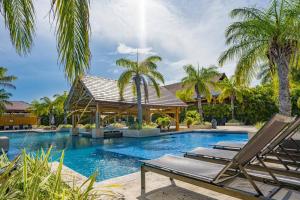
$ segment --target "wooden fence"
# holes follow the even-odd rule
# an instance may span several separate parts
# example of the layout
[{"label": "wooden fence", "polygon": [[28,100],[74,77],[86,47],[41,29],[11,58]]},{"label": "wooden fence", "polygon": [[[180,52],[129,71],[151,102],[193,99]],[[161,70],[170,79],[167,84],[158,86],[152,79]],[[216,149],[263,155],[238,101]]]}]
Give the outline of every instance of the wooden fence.
[{"label": "wooden fence", "polygon": [[4,115],[0,116],[0,126],[4,126],[19,125],[37,125],[38,121],[37,117],[32,115],[27,114],[23,115],[15,114],[6,114],[8,115]]}]

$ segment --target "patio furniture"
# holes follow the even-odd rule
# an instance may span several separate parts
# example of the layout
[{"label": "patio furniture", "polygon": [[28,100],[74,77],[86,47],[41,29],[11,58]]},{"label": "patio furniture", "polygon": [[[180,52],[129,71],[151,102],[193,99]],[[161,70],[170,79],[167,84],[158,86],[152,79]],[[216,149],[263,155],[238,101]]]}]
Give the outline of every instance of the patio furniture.
[{"label": "patio furniture", "polygon": [[[271,133],[262,138],[257,136],[252,138],[233,158],[228,164],[218,164],[200,160],[168,155],[164,156],[157,159],[142,161],[143,163],[141,167],[141,195],[145,194],[145,172],[154,172],[168,177],[172,179],[175,179],[209,189],[220,192],[240,198],[247,199],[251,198],[252,194],[242,192],[237,189],[227,188],[225,184],[228,181],[233,180],[238,176],[242,174],[249,182],[255,190],[257,194],[253,196],[265,196],[261,190],[247,171],[246,166],[254,160],[265,148],[272,140],[276,136],[288,126],[293,120],[292,118],[277,114],[260,130],[262,131]],[[268,174],[277,185],[281,186],[282,184],[266,166],[265,167]],[[271,197],[279,191],[281,187],[271,192],[267,197]]]},{"label": "patio furniture", "polygon": [[[289,138],[293,136],[300,126],[300,117],[290,124],[290,126],[283,131],[279,132],[262,130],[265,128],[260,129],[254,138],[254,139],[259,140],[270,140],[269,144],[263,149],[259,157],[263,160],[266,156],[270,155],[276,158],[279,162],[281,164],[289,171],[287,172],[286,170],[273,167],[270,168],[274,173],[278,173],[286,175],[295,176],[300,177],[300,172],[293,173],[293,170],[290,170],[289,165],[286,161],[281,158],[282,157],[281,152],[279,155],[277,149],[281,149],[280,144],[287,138]],[[225,164],[231,161],[238,153],[235,149],[235,151],[223,149],[215,149],[199,147],[189,152],[186,152],[184,156],[186,157],[203,160],[218,163]],[[295,159],[295,155],[286,152],[286,156],[293,162],[297,165],[297,160]],[[265,168],[260,166],[256,164],[255,166],[248,166],[248,168],[259,170],[265,170]],[[250,142],[253,140],[251,139],[248,141]],[[261,164],[260,162],[257,164]],[[243,145],[244,146],[247,144]]]}]

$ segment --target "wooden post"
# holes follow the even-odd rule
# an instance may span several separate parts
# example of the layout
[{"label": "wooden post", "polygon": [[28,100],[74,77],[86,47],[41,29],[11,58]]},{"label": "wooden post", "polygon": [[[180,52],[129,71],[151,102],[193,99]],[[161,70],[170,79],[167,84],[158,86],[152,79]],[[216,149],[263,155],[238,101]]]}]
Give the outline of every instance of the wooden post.
[{"label": "wooden post", "polygon": [[72,117],[72,128],[75,128],[75,114],[73,112]]},{"label": "wooden post", "polygon": [[175,120],[176,118],[176,131],[179,131],[179,109],[180,108],[176,107]]},{"label": "wooden post", "polygon": [[96,129],[99,129],[100,127],[100,107],[98,103],[96,105],[96,114],[95,119],[96,123],[95,121],[96,125]]}]

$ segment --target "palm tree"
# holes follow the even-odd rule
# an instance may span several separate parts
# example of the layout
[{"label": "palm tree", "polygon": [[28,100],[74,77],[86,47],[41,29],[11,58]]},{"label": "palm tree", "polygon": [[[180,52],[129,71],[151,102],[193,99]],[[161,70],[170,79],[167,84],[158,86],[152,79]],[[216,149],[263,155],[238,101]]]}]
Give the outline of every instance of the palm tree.
[{"label": "palm tree", "polygon": [[8,101],[9,99],[12,95],[4,90],[5,89],[0,89],[0,114],[2,114],[5,110],[5,106],[8,104],[12,104]]},{"label": "palm tree", "polygon": [[157,67],[156,62],[163,60],[158,56],[151,56],[140,62],[139,62],[138,58],[136,62],[125,58],[122,58],[116,61],[117,65],[125,68],[126,69],[120,76],[118,80],[118,86],[120,94],[121,99],[123,99],[123,95],[125,87],[130,84],[131,80],[133,83],[133,87],[134,91],[137,96],[138,119],[139,129],[142,125],[142,102],[141,85],[144,90],[144,99],[146,103],[148,100],[148,83],[152,84],[155,89],[158,97],[160,95],[160,91],[159,82],[164,83],[164,79],[162,74],[157,71]]},{"label": "palm tree", "polygon": [[243,98],[242,88],[237,82],[235,77],[233,75],[230,79],[226,78],[221,81],[222,82],[217,83],[217,84],[221,91],[219,97],[218,95],[218,100],[222,103],[225,99],[230,98],[231,105],[232,119],[235,119],[234,107],[234,103],[236,99],[238,102],[242,102]]},{"label": "palm tree", "polygon": [[64,113],[64,124],[67,124],[67,114],[65,109],[64,108],[64,104],[68,96],[68,94],[65,90],[64,92],[61,96],[61,94],[56,94],[53,96],[55,99],[53,103],[56,111],[58,113],[56,114],[60,114]]},{"label": "palm tree", "polygon": [[215,83],[212,79],[218,75],[220,74],[217,71],[217,67],[213,66],[211,66],[207,68],[202,67],[200,70],[199,65],[197,69],[193,66],[191,65],[188,65],[184,66],[184,68],[186,75],[186,77],[185,77],[181,80],[183,87],[187,87],[188,89],[192,89],[196,92],[197,104],[198,111],[202,119],[203,119],[202,100],[202,98],[204,95],[208,102],[210,102],[212,98],[212,96],[210,92],[210,87],[214,87]]},{"label": "palm tree", "polygon": [[[63,64],[66,77],[71,81],[77,76],[78,76],[85,72],[89,67],[91,55],[89,45],[90,30],[89,15],[89,7],[90,5],[89,0],[70,0],[66,1],[62,0],[51,0],[51,10],[53,14],[53,19],[56,25],[55,30],[57,41],[58,58],[61,64]],[[3,16],[5,25],[9,32],[11,41],[16,50],[19,55],[27,55],[30,51],[33,45],[33,39],[35,31],[35,8],[34,10],[33,0],[0,0],[0,12]]]},{"label": "palm tree", "polygon": [[0,86],[9,88],[13,88],[14,90],[15,86],[11,83],[18,78],[14,77],[16,76],[6,75],[7,69],[3,67],[0,67]]},{"label": "palm tree", "polygon": [[291,105],[289,87],[289,78],[288,76],[291,63],[296,60],[297,54],[299,54],[300,38],[300,22],[299,18],[300,14],[300,5],[299,1],[287,0],[273,0],[267,9],[259,9],[251,7],[240,8],[232,10],[230,15],[234,18],[239,17],[240,21],[233,22],[226,30],[226,42],[230,47],[220,56],[219,61],[220,65],[222,65],[229,60],[238,59],[236,74],[237,81],[244,81],[249,82],[254,76],[255,71],[259,68],[260,64],[267,59],[269,61],[270,65],[276,67],[279,79],[279,97],[280,105],[279,107],[280,113],[287,115],[291,115]]}]

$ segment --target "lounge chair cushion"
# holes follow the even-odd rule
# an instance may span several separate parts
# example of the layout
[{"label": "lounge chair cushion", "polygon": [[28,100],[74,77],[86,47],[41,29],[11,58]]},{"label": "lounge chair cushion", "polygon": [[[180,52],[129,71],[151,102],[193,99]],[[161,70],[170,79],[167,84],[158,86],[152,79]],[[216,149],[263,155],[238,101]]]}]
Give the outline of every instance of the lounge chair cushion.
[{"label": "lounge chair cushion", "polygon": [[218,149],[214,149],[201,147],[197,147],[199,148],[194,149],[186,154],[188,155],[204,157],[210,157],[222,159],[229,160],[229,161],[233,159],[233,157],[239,152],[235,151],[233,151]]},{"label": "lounge chair cushion", "polygon": [[243,146],[247,143],[245,142],[237,142],[223,141],[224,142],[219,142],[214,145],[213,144],[214,148],[228,148],[239,149],[243,148]]},{"label": "lounge chair cushion", "polygon": [[193,159],[182,157],[170,155],[166,155],[159,158],[151,160],[141,161],[146,165],[148,165],[157,168],[161,168],[167,171],[170,171],[186,176],[199,179],[206,182],[212,182],[213,180],[225,166],[226,165],[212,163]]}]

